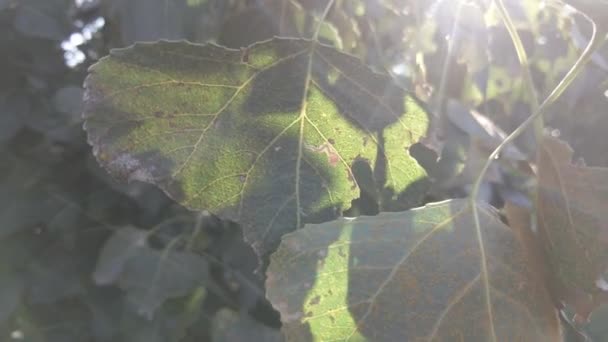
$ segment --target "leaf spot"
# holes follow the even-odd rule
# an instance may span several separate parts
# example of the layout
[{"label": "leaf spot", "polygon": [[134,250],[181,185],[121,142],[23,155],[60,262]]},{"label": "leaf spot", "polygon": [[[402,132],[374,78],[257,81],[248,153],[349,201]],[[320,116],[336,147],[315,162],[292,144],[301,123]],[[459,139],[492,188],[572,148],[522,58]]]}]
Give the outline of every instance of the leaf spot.
[{"label": "leaf spot", "polygon": [[334,168],[340,160],[340,158],[334,147],[331,145],[334,143],[332,139],[330,139],[325,143],[317,147],[306,144],[304,144],[304,147],[309,150],[315,152],[322,153],[327,155],[329,164]]}]

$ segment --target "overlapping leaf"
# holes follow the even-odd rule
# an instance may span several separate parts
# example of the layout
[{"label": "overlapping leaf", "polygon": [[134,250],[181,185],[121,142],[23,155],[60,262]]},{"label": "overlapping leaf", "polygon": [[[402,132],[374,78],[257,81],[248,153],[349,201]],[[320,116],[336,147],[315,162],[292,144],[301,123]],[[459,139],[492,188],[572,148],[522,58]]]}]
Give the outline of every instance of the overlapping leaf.
[{"label": "overlapping leaf", "polygon": [[299,341],[308,340],[307,335],[315,340],[432,341],[559,341],[559,333],[557,317],[545,286],[537,278],[520,241],[489,207],[479,203],[483,250],[478,241],[471,210],[466,200],[452,200],[401,213],[383,213],[377,216],[340,220],[306,227],[285,236],[278,251],[273,255],[267,275],[268,298],[280,312],[284,331],[290,340]]},{"label": "overlapping leaf", "polygon": [[147,239],[150,232],[132,227],[125,227],[116,231],[106,242],[99,255],[93,277],[94,282],[98,285],[106,285],[115,282],[123,271],[125,264],[130,258],[134,256],[144,248],[147,248]]},{"label": "overlapping leaf", "polygon": [[136,307],[138,312],[145,316],[152,317],[155,311],[168,299],[183,296],[199,287],[204,285],[208,277],[208,265],[202,257],[193,253],[168,250],[160,251],[149,248],[140,251],[126,262],[124,270],[119,280],[119,286],[128,293],[128,300]]},{"label": "overlapping leaf", "polygon": [[[372,72],[357,59],[314,41],[278,38],[255,44],[244,50],[233,50],[210,44],[205,46],[165,41],[152,44],[138,44],[130,48],[117,50],[94,66],[86,83],[85,107],[86,129],[98,161],[119,178],[140,180],[157,184],[180,203],[190,208],[205,209],[242,224],[248,241],[263,255],[276,245],[280,236],[306,222],[318,222],[334,218],[361,193],[351,168],[355,162],[363,162],[373,168],[380,163],[385,174],[378,175],[378,180],[395,195],[401,193],[413,182],[425,176],[424,172],[406,150],[425,133],[428,124],[426,114],[409,94],[392,83],[390,77]],[[423,193],[411,193],[407,199],[415,204]]]},{"label": "overlapping leaf", "polygon": [[[608,213],[606,209],[608,204],[608,168],[588,167],[581,163],[572,163],[573,151],[565,142],[546,136],[540,148],[538,171],[538,222],[544,238],[545,247],[556,276],[567,293],[559,293],[560,296],[570,297],[561,299],[577,301],[572,303],[580,315],[584,316],[597,304],[583,303],[572,297],[579,293],[595,296],[606,292],[603,275],[608,269]],[[593,302],[593,297],[588,298]]]},{"label": "overlapping leaf", "polygon": [[275,342],[279,342],[283,341],[280,330],[265,326],[251,318],[245,313],[238,313],[225,309],[218,312],[215,316],[212,323],[212,340],[218,342],[243,341],[247,340],[252,341]]},{"label": "overlapping leaf", "polygon": [[152,249],[147,242],[149,231],[142,230],[132,227],[124,227],[114,233],[106,242],[98,259],[93,278],[98,285],[107,285],[115,283],[125,290],[131,303],[137,310],[141,314],[151,318],[159,307],[168,299],[183,296],[200,286],[208,279],[208,263],[200,256],[190,252],[172,250],[169,245],[163,250]]},{"label": "overlapping leaf", "polygon": [[321,25],[319,33],[319,40],[330,43],[338,49],[342,49],[342,41],[341,36],[333,25],[327,22],[320,23],[319,18],[306,11],[294,0],[267,0],[240,11],[234,15],[229,17],[224,21],[218,41],[223,46],[237,48],[244,47],[256,42],[269,39],[275,36],[286,37],[306,38],[311,37],[317,26]]}]

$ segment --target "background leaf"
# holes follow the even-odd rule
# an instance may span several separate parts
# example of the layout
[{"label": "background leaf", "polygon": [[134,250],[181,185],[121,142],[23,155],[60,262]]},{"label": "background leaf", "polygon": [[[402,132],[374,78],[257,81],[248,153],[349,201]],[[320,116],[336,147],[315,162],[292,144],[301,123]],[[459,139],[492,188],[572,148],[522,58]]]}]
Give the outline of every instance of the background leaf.
[{"label": "background leaf", "polygon": [[593,296],[597,297],[608,289],[601,289],[601,281],[608,268],[608,215],[606,208],[608,196],[608,168],[588,167],[581,162],[572,162],[573,151],[565,142],[546,136],[540,148],[538,171],[538,222],[545,244],[545,248],[558,281],[564,287],[559,295],[561,299],[567,300],[581,316],[587,317],[593,308],[598,304]]},{"label": "background leaf", "polygon": [[1,276],[0,289],[0,326],[4,325],[7,319],[9,319],[20,303],[22,294],[24,289],[24,282],[19,276],[2,274]]},{"label": "background leaf", "polygon": [[137,312],[149,318],[153,317],[155,311],[167,299],[183,296],[204,284],[208,277],[208,265],[205,260],[196,254],[178,251],[171,251],[168,246],[165,250],[161,251],[150,249],[142,249],[127,261],[119,281],[120,287],[126,291],[131,303],[136,307]]},{"label": "background leaf", "polygon": [[194,5],[186,0],[131,0],[127,1],[119,0],[107,0],[100,3],[107,18],[114,21],[114,25],[111,25],[112,31],[105,34],[114,41],[117,46],[126,46],[139,41],[155,41],[159,39],[183,39],[187,38],[192,41],[203,42],[211,39],[216,32],[217,24],[221,18],[221,12],[216,9],[223,6],[210,6],[207,1]]},{"label": "background leaf", "polygon": [[280,236],[306,222],[318,222],[337,217],[360,195],[360,189],[352,169],[354,162],[362,162],[372,169],[384,203],[399,200],[397,208],[416,205],[424,194],[424,185],[406,193],[409,186],[425,177],[424,171],[407,152],[408,147],[426,133],[428,122],[425,112],[406,91],[392,83],[390,77],[372,72],[358,60],[335,49],[309,40],[279,38],[249,46],[244,52],[211,45],[205,46],[174,42],[136,45],[130,48],[113,51],[112,55],[91,68],[86,84],[85,105],[86,130],[98,161],[118,178],[156,183],[178,202],[192,209],[205,209],[243,225],[245,236],[259,253],[265,254],[277,244]]},{"label": "background leaf", "polygon": [[232,311],[227,309],[223,309],[216,314],[213,324],[213,341],[222,342],[233,342],[246,340],[270,342],[278,342],[283,341],[280,331],[263,325],[257,322],[247,315]]},{"label": "background leaf", "polygon": [[[452,200],[400,213],[383,213],[374,217],[347,218],[316,225],[311,225],[285,236],[277,252],[273,254],[267,274],[267,296],[280,313],[284,332],[290,340],[326,340],[367,339],[375,341],[455,341],[491,341],[490,326],[494,326],[497,341],[556,341],[560,338],[559,323],[548,292],[528,263],[528,257],[515,234],[501,222],[492,208],[479,203],[488,283],[485,282],[481,265],[483,257],[477,239],[470,207],[467,200]],[[485,286],[489,287],[491,314],[485,299]]]},{"label": "background leaf", "polygon": [[[245,8],[225,19],[217,42],[224,46],[234,48],[245,47],[257,42],[267,40],[276,36],[285,37],[310,38],[319,23],[319,19],[305,10],[294,0],[267,0]],[[338,49],[342,49],[342,40],[336,28],[330,23],[325,20],[322,24],[319,34],[319,40],[332,45]]]},{"label": "background leaf", "polygon": [[67,1],[65,0],[25,0],[18,3],[17,11],[14,24],[17,31],[27,36],[31,36],[41,38],[53,40],[61,40],[68,32],[68,28],[61,22],[62,16],[66,15],[62,8]]},{"label": "background leaf", "polygon": [[105,285],[110,284],[117,280],[124,268],[125,263],[133,256],[137,254],[141,249],[147,247],[148,232],[144,230],[140,230],[133,227],[125,227],[113,233],[113,234],[104,245],[99,256],[93,277],[96,284],[101,285]]},{"label": "background leaf", "polygon": [[[0,201],[0,286],[10,287],[13,278],[22,279],[21,294],[13,296],[10,289],[1,291],[10,301],[0,311],[11,313],[0,327],[0,341],[21,340],[31,342],[127,342],[212,341],[216,338],[267,331],[276,336],[280,317],[264,297],[263,277],[252,249],[243,241],[240,226],[210,216],[208,221],[176,204],[155,186],[139,182],[126,184],[113,181],[94,159],[82,130],[79,93],[89,66],[113,48],[122,47],[137,40],[180,39],[196,42],[214,41],[235,49],[277,35],[309,38],[327,1],[269,0],[0,0]],[[455,2],[438,0],[339,0],[331,8],[319,37],[320,42],[342,41],[344,51],[354,54],[373,70],[384,70],[424,100],[431,99],[440,85],[444,63],[448,63],[447,96],[483,114],[508,133],[530,114],[529,93],[523,85],[519,65],[512,43],[491,1],[469,2],[466,6],[479,6],[486,28],[480,15],[465,9],[457,19]],[[209,281],[181,296],[169,298],[156,307],[152,318],[140,315],[129,291],[121,289],[117,277],[110,283],[98,286],[92,278],[102,251],[112,233],[131,227],[152,232],[144,249],[159,251],[177,236],[182,240],[174,252],[187,250],[209,262]],[[591,34],[585,19],[555,2],[531,1],[506,1],[506,6],[523,41],[539,97],[547,94],[572,64]],[[582,156],[589,165],[608,167],[606,97],[606,49],[601,49],[552,110],[545,123],[573,147],[576,159]],[[411,186],[395,201],[375,165],[365,161],[355,162],[353,173],[362,193],[345,214],[349,216],[377,214],[379,198],[384,210],[396,210],[420,203],[418,194],[424,192],[425,180]],[[436,155],[428,150],[428,172],[436,180],[446,179],[442,170],[447,165],[459,166],[472,155],[460,146],[460,137],[447,130],[443,136],[446,148],[454,150],[452,162],[443,149],[436,172]],[[607,340],[605,309],[593,313],[587,333],[598,341]],[[482,188],[497,207],[506,198],[500,187],[510,191],[519,186],[505,177],[505,184],[484,183]],[[466,183],[431,193],[424,202],[466,195]],[[529,154],[537,149],[531,133],[514,144]],[[449,62],[446,47],[456,40],[455,57]],[[223,332],[214,336],[219,321],[225,323]],[[452,23],[457,23],[458,32],[452,34]],[[262,98],[272,97],[272,87]],[[455,126],[467,125],[461,118]]]}]

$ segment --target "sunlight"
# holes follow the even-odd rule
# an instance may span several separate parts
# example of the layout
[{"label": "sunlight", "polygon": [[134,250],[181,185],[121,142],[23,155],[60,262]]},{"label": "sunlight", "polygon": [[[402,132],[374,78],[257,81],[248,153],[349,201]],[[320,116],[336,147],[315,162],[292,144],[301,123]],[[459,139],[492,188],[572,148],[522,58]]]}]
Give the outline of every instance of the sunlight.
[{"label": "sunlight", "polygon": [[350,275],[349,270],[353,267],[350,263],[350,243],[352,239],[353,225],[353,220],[346,220],[344,225],[340,226],[341,232],[339,237],[325,250],[319,251],[319,259],[316,270],[316,278],[304,300],[304,317],[302,321],[308,323],[312,332],[316,335],[322,336],[321,340],[330,340],[345,339],[346,335],[350,341],[366,340],[358,331],[357,322],[350,312],[352,303],[349,303]]}]

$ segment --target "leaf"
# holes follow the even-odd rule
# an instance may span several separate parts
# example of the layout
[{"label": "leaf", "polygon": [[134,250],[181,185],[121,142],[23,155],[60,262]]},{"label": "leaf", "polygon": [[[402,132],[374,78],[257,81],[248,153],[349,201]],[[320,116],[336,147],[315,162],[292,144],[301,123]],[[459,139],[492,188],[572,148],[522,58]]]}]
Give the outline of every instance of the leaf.
[{"label": "leaf", "polygon": [[[581,163],[572,163],[573,151],[565,142],[546,136],[540,147],[538,166],[538,221],[547,254],[557,279],[564,288],[558,296],[573,306],[579,315],[586,318],[594,307],[598,304],[593,298],[608,293],[601,289],[601,282],[604,272],[608,271],[608,212],[606,208],[608,204],[608,168],[588,167]],[[585,298],[583,303],[574,297]]]},{"label": "leaf", "polygon": [[222,15],[206,2],[195,4],[184,1],[152,0],[141,0],[119,1],[100,1],[106,21],[116,22],[116,26],[112,32],[107,32],[106,36],[114,42],[113,46],[124,46],[139,41],[154,41],[160,39],[187,39],[193,41],[206,41],[212,39],[217,31],[218,22]]},{"label": "leaf", "polygon": [[46,1],[36,0],[25,0],[18,3],[14,24],[16,30],[23,35],[53,40],[61,40],[68,33],[67,26],[61,20],[66,18],[63,10],[58,8],[63,0]]},{"label": "leaf", "polygon": [[58,90],[55,94],[53,98],[53,103],[56,109],[61,113],[70,114],[74,117],[74,121],[79,121],[79,116],[82,111],[82,91],[81,87],[70,86],[66,86]]},{"label": "leaf", "polygon": [[608,326],[605,324],[608,320],[608,305],[604,305],[597,310],[591,317],[591,321],[587,329],[589,333],[593,338],[592,341],[600,341],[605,340],[608,335]]},{"label": "leaf", "polygon": [[[489,119],[476,111],[468,109],[458,101],[450,99],[447,104],[446,116],[450,122],[470,136],[472,140],[489,153],[498,147],[502,141],[506,138],[507,134],[499,127]],[[526,160],[526,156],[513,145],[508,145],[501,154],[501,158],[506,158],[511,160],[520,161]]]},{"label": "leaf", "polygon": [[[309,225],[284,237],[278,251],[272,255],[267,275],[267,296],[275,308],[280,311],[283,329],[289,340],[306,340],[305,335],[310,333],[314,340],[432,341],[558,341],[560,333],[557,315],[546,289],[529,266],[528,258],[515,234],[499,220],[494,210],[483,204],[478,204],[482,229],[483,252],[478,242],[471,209],[467,200],[451,200],[400,213],[383,213],[374,217],[345,218],[317,225]],[[497,335],[492,339],[491,330]]]},{"label": "leaf", "polygon": [[204,259],[196,254],[166,249],[162,251],[147,248],[141,250],[127,261],[118,282],[122,289],[128,292],[128,297],[139,313],[151,319],[157,309],[162,305],[165,300],[186,295],[204,283],[208,277],[208,265]]},{"label": "leaf", "polygon": [[214,315],[212,323],[212,341],[216,342],[251,341],[278,342],[283,341],[279,330],[268,327],[256,321],[246,314],[232,311],[228,309],[223,309]]},{"label": "leaf", "polygon": [[0,11],[5,9],[9,7],[11,0],[0,0]]},{"label": "leaf", "polygon": [[178,322],[177,321],[176,327],[171,327],[171,330],[174,337],[173,340],[183,340],[188,334],[188,330],[192,325],[196,324],[203,315],[204,302],[207,295],[206,289],[203,287],[197,287],[184,301],[184,305],[179,308],[179,312],[173,314]]},{"label": "leaf", "polygon": [[15,136],[23,126],[23,117],[29,108],[29,104],[26,97],[18,96],[11,94],[0,93],[0,109],[3,114],[2,124],[0,126],[0,143],[5,143]]},{"label": "leaf", "polygon": [[140,252],[142,248],[146,248],[147,244],[148,232],[132,227],[126,227],[118,230],[107,240],[101,251],[92,277],[97,285],[106,285],[114,283],[123,271],[125,264],[130,258]]},{"label": "leaf", "polygon": [[11,274],[2,273],[4,274],[0,274],[0,326],[3,326],[20,304],[21,300],[21,296],[24,289],[24,283],[21,277]]},{"label": "leaf", "polygon": [[[203,45],[164,41],[117,50],[91,68],[85,87],[85,128],[98,161],[117,178],[150,182],[159,186],[179,203],[192,209],[205,209],[222,217],[242,224],[246,240],[253,244],[258,253],[265,254],[278,244],[279,237],[306,222],[319,222],[337,217],[361,192],[351,170],[354,162],[362,162],[375,169],[376,181],[397,199],[411,184],[425,176],[424,171],[407,152],[408,147],[425,134],[428,124],[426,113],[409,93],[394,84],[389,76],[372,72],[357,59],[312,40],[276,38],[250,46],[243,51],[228,49],[213,44]],[[403,206],[417,204],[425,192],[424,189],[408,194]]]},{"label": "leaf", "polygon": [[95,340],[103,342],[116,340],[116,336],[120,333],[122,327],[121,322],[124,318],[125,312],[123,300],[123,296],[118,296],[111,292],[111,296],[101,288],[96,288],[88,293],[84,300],[90,316],[90,328],[91,334]]},{"label": "leaf", "polygon": [[0,159],[5,162],[0,167],[0,204],[0,240],[20,232],[32,231],[51,222],[60,211],[64,208],[65,204],[61,202],[54,196],[57,191],[55,185],[49,179],[50,166],[40,160],[32,160],[16,156],[9,152],[0,150]]},{"label": "leaf", "polygon": [[81,296],[86,293],[85,283],[81,277],[84,272],[84,268],[88,268],[88,260],[81,258],[75,258],[74,255],[61,248],[47,248],[42,255],[28,265],[27,274],[25,278],[27,289],[27,297],[28,303],[35,304],[48,304],[57,302],[61,300]]},{"label": "leaf", "polygon": [[[270,39],[275,36],[286,37],[307,38],[311,37],[319,22],[318,18],[309,13],[293,0],[268,0],[256,5],[248,7],[227,18],[224,22],[218,40],[219,44],[227,47],[238,48],[250,45],[256,42]],[[338,49],[342,50],[342,40],[336,28],[328,22],[322,22],[319,34],[319,40],[330,43]]]}]

